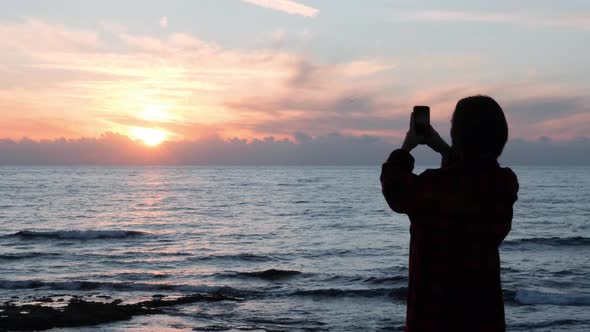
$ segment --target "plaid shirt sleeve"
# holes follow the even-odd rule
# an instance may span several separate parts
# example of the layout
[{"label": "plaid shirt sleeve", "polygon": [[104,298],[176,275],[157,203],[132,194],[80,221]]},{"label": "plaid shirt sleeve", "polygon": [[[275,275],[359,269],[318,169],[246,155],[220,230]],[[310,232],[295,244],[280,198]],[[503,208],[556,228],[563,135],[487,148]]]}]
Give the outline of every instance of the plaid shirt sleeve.
[{"label": "plaid shirt sleeve", "polygon": [[388,204],[392,210],[398,213],[408,214],[413,207],[414,199],[413,195],[417,186],[418,176],[412,173],[414,168],[414,158],[406,151],[399,149],[392,152],[387,161],[382,166],[382,170],[380,180],[383,194]]},{"label": "plaid shirt sleeve", "polygon": [[[517,200],[518,182],[514,173],[509,169],[503,169],[503,173],[493,174],[475,179],[467,177],[461,178],[445,174],[436,174],[435,170],[428,170],[419,175],[413,174],[414,164],[414,158],[406,151],[399,149],[392,152],[387,161],[383,165],[380,179],[383,194],[386,201],[393,211],[409,215],[412,223],[429,223],[425,226],[448,228],[460,225],[466,233],[494,235],[499,245],[511,228],[512,212],[512,205]],[[443,166],[449,166],[449,157],[444,157],[442,161]],[[470,219],[471,223],[458,225],[464,219]],[[477,195],[473,195],[475,186]]]}]

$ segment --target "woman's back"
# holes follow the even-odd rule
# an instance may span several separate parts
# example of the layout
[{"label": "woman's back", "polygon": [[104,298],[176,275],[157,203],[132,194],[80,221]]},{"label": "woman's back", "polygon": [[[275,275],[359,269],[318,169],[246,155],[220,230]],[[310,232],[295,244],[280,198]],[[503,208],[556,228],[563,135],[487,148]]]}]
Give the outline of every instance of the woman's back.
[{"label": "woman's back", "polygon": [[460,163],[451,167],[427,171],[416,177],[416,193],[407,211],[411,221],[410,276],[407,325],[409,330],[441,330],[442,326],[455,331],[504,331],[504,314],[500,275],[500,264],[498,246],[511,229],[512,209],[518,187],[516,178],[510,169],[501,168],[494,162],[473,163]]}]

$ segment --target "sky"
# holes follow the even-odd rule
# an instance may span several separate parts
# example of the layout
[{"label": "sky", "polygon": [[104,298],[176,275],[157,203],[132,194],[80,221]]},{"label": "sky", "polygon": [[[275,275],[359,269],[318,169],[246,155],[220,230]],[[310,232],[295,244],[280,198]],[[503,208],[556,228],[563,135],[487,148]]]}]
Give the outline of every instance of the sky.
[{"label": "sky", "polygon": [[[478,93],[493,96],[505,110],[510,126],[510,138],[520,149],[525,144],[572,152],[559,157],[573,163],[590,132],[590,1],[520,1],[302,0],[178,0],[156,1],[0,0],[0,163],[55,163],[50,146],[67,150],[68,163],[139,163],[148,162],[169,163],[253,163],[252,154],[237,158],[233,151],[249,147],[268,157],[266,163],[361,163],[367,150],[382,153],[400,142],[406,130],[412,105],[431,105],[433,125],[447,138],[454,106],[460,98]],[[96,145],[107,145],[122,155],[113,159],[89,158],[82,150],[97,156]],[[205,154],[198,146],[212,146],[229,155]],[[325,159],[333,151],[351,151],[357,157],[337,157]],[[190,159],[177,154],[191,144],[190,152],[203,154]],[[300,159],[290,158],[288,145],[297,150]],[[539,154],[521,162],[544,160]],[[131,153],[131,147],[140,151],[141,156]]]}]

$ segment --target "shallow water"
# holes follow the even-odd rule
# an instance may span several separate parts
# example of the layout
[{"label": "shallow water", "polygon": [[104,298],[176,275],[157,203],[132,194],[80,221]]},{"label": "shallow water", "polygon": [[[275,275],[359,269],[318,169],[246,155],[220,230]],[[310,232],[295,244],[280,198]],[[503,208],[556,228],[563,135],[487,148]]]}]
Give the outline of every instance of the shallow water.
[{"label": "shallow water", "polygon": [[[61,294],[98,294],[135,301],[156,295],[216,292],[243,298],[242,302],[204,303],[168,308],[165,315],[138,317],[129,321],[97,326],[94,330],[332,330],[343,331],[400,329],[404,323],[409,235],[407,218],[390,212],[380,194],[377,167],[3,167],[0,171],[0,300],[5,301],[15,296],[22,302],[28,297]],[[507,319],[511,331],[590,331],[590,198],[590,168],[567,168],[515,167],[521,186],[512,231],[501,248]]]}]

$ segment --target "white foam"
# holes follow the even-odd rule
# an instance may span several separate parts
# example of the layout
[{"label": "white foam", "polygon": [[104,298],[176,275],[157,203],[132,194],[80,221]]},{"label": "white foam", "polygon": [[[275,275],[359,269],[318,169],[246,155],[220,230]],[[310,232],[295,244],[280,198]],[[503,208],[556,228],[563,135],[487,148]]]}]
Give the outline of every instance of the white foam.
[{"label": "white foam", "polygon": [[578,305],[582,306],[586,305],[590,305],[590,294],[570,294],[550,293],[532,290],[518,290],[515,295],[515,299],[518,303],[526,305],[538,305],[542,304],[555,305]]}]

